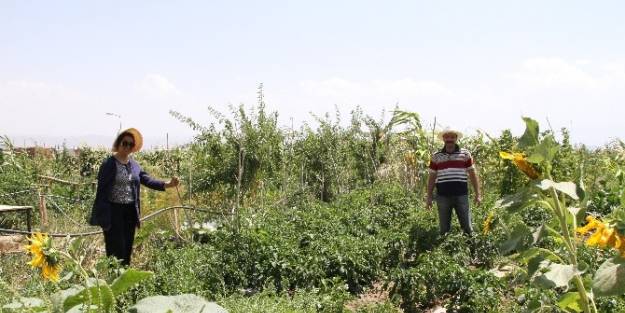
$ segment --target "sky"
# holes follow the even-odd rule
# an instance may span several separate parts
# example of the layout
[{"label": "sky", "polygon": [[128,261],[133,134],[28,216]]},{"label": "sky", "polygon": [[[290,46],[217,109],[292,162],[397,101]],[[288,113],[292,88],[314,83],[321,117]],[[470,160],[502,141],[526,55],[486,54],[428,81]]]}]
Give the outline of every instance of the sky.
[{"label": "sky", "polygon": [[268,111],[277,111],[283,127],[300,126],[305,122],[315,125],[313,115],[340,112],[344,121],[357,106],[376,119],[389,118],[394,107],[419,113],[425,125],[450,126],[471,134],[479,130],[495,135],[508,128],[519,136],[523,130],[522,115],[537,119],[543,128],[569,128],[574,143],[597,146],[624,136],[625,64],[625,1],[200,1],[0,1],[0,135],[23,139],[17,144],[56,144],[64,138],[81,137],[86,145],[111,141],[119,127],[136,127],[143,132],[148,147],[163,144],[166,134],[175,141],[189,140],[195,132],[168,114],[173,109],[207,126],[212,120],[208,106],[227,114],[231,105],[255,105],[258,85],[262,82]]}]

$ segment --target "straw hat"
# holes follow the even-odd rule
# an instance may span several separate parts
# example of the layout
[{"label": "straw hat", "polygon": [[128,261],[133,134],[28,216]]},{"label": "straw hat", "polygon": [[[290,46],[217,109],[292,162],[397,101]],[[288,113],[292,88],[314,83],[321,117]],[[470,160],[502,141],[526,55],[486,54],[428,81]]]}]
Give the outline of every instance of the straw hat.
[{"label": "straw hat", "polygon": [[455,134],[457,137],[457,139],[461,139],[463,136],[462,132],[459,131],[455,129],[449,128],[451,127],[447,127],[438,133],[438,137],[440,140],[444,140],[443,137],[446,134]]},{"label": "straw hat", "polygon": [[129,134],[134,138],[134,142],[135,144],[131,152],[135,152],[139,151],[142,147],[143,143],[143,138],[141,134],[137,129],[133,128],[129,128],[120,132],[116,138],[113,144],[112,151],[115,152],[117,151],[117,147],[115,147],[115,143],[117,143],[121,144],[121,136]]}]

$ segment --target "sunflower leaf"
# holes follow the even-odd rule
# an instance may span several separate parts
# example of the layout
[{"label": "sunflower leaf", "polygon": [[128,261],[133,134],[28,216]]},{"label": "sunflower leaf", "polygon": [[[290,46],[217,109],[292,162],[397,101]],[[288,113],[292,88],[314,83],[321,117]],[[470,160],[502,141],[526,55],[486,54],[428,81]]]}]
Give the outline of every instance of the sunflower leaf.
[{"label": "sunflower leaf", "polygon": [[541,265],[546,271],[540,275],[536,276],[533,281],[537,286],[547,289],[558,287],[567,287],[569,282],[578,272],[573,265],[553,263],[547,261],[543,261]]},{"label": "sunflower leaf", "polygon": [[579,312],[583,312],[581,298],[579,292],[568,292],[560,297],[558,301],[558,305],[561,309],[569,311]]},{"label": "sunflower leaf", "polygon": [[538,183],[536,186],[543,190],[548,190],[549,188],[553,188],[567,195],[575,200],[580,200],[576,192],[576,185],[571,182],[555,182],[548,179],[544,179]]},{"label": "sunflower leaf", "polygon": [[533,240],[533,236],[531,231],[527,225],[520,223],[515,226],[513,230],[510,234],[507,240],[506,240],[500,244],[500,250],[502,254],[506,254],[515,251],[522,251],[526,250],[531,247]]},{"label": "sunflower leaf", "polygon": [[538,145],[539,126],[538,122],[528,117],[523,117],[523,119],[526,124],[526,128],[524,133],[520,139],[518,145],[519,149],[526,150],[529,148],[534,147],[537,143]]},{"label": "sunflower leaf", "polygon": [[615,296],[625,294],[625,284],[622,283],[625,281],[625,259],[617,256],[604,262],[599,268],[595,274],[592,284],[592,288],[595,295],[603,297],[608,296]]}]

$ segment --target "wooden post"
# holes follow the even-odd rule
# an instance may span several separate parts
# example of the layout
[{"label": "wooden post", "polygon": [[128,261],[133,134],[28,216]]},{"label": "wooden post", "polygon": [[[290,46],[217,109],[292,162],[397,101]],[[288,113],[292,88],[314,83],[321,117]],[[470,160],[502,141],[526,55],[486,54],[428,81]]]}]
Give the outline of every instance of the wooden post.
[{"label": "wooden post", "polygon": [[46,229],[48,225],[47,212],[45,196],[45,188],[43,192],[43,194],[41,189],[45,187],[41,187],[38,189],[39,201],[39,206],[41,221],[41,227],[42,229]]},{"label": "wooden post", "polygon": [[[173,209],[174,225],[174,230],[178,238],[182,238],[180,234],[179,210],[179,209],[180,208],[175,208]],[[167,131],[166,136],[166,154],[168,163],[169,165],[172,161],[171,154],[169,148],[169,136]],[[179,202],[179,205],[183,205],[182,200],[181,202],[180,194],[178,186],[175,186]]]},{"label": "wooden post", "polygon": [[192,205],[192,194],[193,190],[192,183],[192,162],[189,163],[189,167],[188,186],[188,197],[189,197],[188,201],[189,205]]},{"label": "wooden post", "polygon": [[177,236],[180,237],[181,237],[180,233],[179,214],[179,208],[174,208],[174,213],[173,211],[174,219],[174,230]]},{"label": "wooden post", "polygon": [[233,207],[231,212],[232,218],[236,219],[236,231],[239,232],[240,230],[240,225],[239,212],[241,201],[241,186],[244,172],[244,168],[245,150],[244,148],[240,146],[239,150],[238,173],[237,178],[236,176],[237,182],[237,187],[236,206]]},{"label": "wooden post", "polygon": [[27,218],[27,228],[28,232],[30,232],[32,231],[31,222],[31,212],[32,208],[30,208],[26,210]]}]

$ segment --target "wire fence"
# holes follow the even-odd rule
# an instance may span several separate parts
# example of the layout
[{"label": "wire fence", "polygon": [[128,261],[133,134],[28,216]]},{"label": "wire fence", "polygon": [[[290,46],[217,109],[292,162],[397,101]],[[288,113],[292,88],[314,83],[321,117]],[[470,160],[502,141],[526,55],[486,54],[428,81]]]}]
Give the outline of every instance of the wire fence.
[{"label": "wire fence", "polygon": [[[33,193],[33,196],[46,198],[46,202],[52,205],[50,209],[57,212],[72,223],[78,226],[84,226],[87,222],[80,222],[73,218],[55,199],[59,199],[67,201],[74,204],[80,204],[81,207],[84,207],[84,203],[87,199],[75,198],[53,194],[39,194],[38,190],[33,188],[4,194],[0,194],[0,200],[29,192]],[[232,214],[221,211],[207,208],[201,208],[185,205],[177,205],[158,209],[141,218],[139,222],[149,221],[166,212],[176,209],[182,209],[185,213],[185,218],[189,223],[190,219],[186,213],[187,211],[202,212],[215,216],[228,216]],[[95,235],[103,233],[103,230],[92,230],[94,231],[74,232],[69,232],[47,233],[50,237],[81,237]],[[18,234],[31,235],[37,231],[34,231],[4,228],[0,228],[0,234]],[[180,196],[178,191],[178,196]]]},{"label": "wire fence", "polygon": [[[170,210],[177,209],[181,209],[193,211],[204,212],[213,214],[218,215],[223,215],[225,216],[230,214],[219,212],[205,208],[198,208],[190,206],[169,206],[171,207],[162,208],[147,215],[141,218],[140,221],[142,222],[150,220]],[[100,234],[104,232],[101,229],[96,231],[83,232],[75,233],[47,233],[48,236],[55,237],[80,237]],[[31,231],[10,229],[0,228],[0,233],[23,234],[31,235],[35,233],[35,231]]]}]

